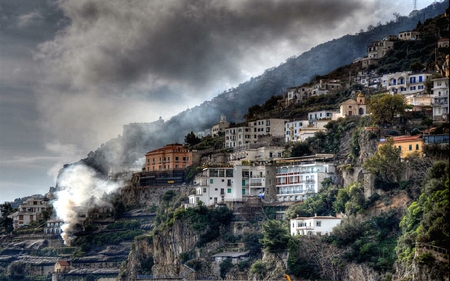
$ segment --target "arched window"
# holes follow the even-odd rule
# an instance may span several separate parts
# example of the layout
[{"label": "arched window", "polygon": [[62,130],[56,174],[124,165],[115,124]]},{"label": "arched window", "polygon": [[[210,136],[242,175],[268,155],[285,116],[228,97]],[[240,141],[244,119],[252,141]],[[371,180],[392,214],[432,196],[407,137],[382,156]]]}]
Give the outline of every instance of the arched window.
[{"label": "arched window", "polygon": [[359,108],[358,113],[360,115],[364,115],[364,109],[363,108]]}]

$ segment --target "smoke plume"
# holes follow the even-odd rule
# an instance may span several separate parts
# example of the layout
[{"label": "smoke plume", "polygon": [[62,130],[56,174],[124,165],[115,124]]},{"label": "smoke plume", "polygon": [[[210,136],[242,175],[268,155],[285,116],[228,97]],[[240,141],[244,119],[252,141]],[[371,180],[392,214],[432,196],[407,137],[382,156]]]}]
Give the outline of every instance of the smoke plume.
[{"label": "smoke plume", "polygon": [[82,164],[77,164],[64,168],[59,176],[57,182],[56,200],[52,203],[57,215],[64,223],[61,228],[63,232],[61,235],[66,245],[70,245],[72,240],[74,239],[73,232],[77,229],[78,225],[82,225],[88,211],[98,207],[107,206],[110,204],[103,200],[104,196],[117,190],[120,184],[116,182],[112,182],[99,178],[96,172],[92,169]]}]

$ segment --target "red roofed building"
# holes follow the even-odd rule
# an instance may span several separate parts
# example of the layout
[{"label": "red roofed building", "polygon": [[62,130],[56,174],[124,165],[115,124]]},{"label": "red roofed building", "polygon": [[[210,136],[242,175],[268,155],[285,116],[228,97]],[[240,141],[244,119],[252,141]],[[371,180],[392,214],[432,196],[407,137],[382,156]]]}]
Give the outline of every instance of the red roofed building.
[{"label": "red roofed building", "polygon": [[69,272],[70,270],[70,265],[68,261],[64,261],[60,260],[62,261],[57,261],[54,268],[54,272],[60,273]]},{"label": "red roofed building", "polygon": [[[399,148],[401,151],[401,157],[402,159],[406,157],[408,155],[414,152],[418,152],[421,157],[423,156],[423,147],[424,141],[421,135],[417,135],[413,136],[404,136],[390,137],[394,142],[394,146]],[[379,147],[385,144],[387,139],[383,139],[379,141],[378,147]]]},{"label": "red roofed building", "polygon": [[145,158],[146,158],[145,171],[149,172],[156,171],[164,171],[173,170],[184,169],[191,165],[192,165],[192,152],[191,152],[181,144],[174,143],[176,144],[169,144],[161,148],[156,149],[146,153]]}]

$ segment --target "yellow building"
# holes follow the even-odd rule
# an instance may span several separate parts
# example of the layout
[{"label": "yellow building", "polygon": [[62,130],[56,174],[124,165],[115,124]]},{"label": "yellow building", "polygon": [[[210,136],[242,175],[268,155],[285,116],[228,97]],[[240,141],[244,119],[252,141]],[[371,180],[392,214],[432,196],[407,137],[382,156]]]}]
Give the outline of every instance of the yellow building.
[{"label": "yellow building", "polygon": [[[399,156],[403,159],[408,155],[414,152],[418,152],[421,158],[422,156],[423,158],[423,147],[424,141],[421,135],[418,135],[414,136],[405,136],[391,137],[391,138],[394,142],[394,146],[400,149],[401,151],[401,156]],[[386,143],[386,139],[384,139],[379,142],[378,147],[378,148]]]}]

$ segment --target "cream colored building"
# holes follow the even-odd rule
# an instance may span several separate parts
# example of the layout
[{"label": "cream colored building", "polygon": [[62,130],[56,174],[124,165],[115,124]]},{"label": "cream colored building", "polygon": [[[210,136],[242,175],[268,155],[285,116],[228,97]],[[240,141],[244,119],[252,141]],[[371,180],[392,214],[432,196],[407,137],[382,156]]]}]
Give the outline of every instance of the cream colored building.
[{"label": "cream colored building", "polygon": [[224,114],[223,115],[222,113],[220,122],[219,122],[212,126],[211,131],[212,138],[213,137],[218,136],[219,133],[224,132],[226,128],[229,128],[229,124],[226,120],[226,118]]},{"label": "cream colored building", "polygon": [[360,92],[357,97],[355,101],[354,99],[349,99],[340,104],[340,116],[343,117],[355,115],[363,116],[368,114],[367,111],[367,106],[365,102],[365,95]]},{"label": "cream colored building", "polygon": [[416,31],[403,31],[398,33],[398,39],[401,40],[419,40],[420,38],[420,32]]}]

